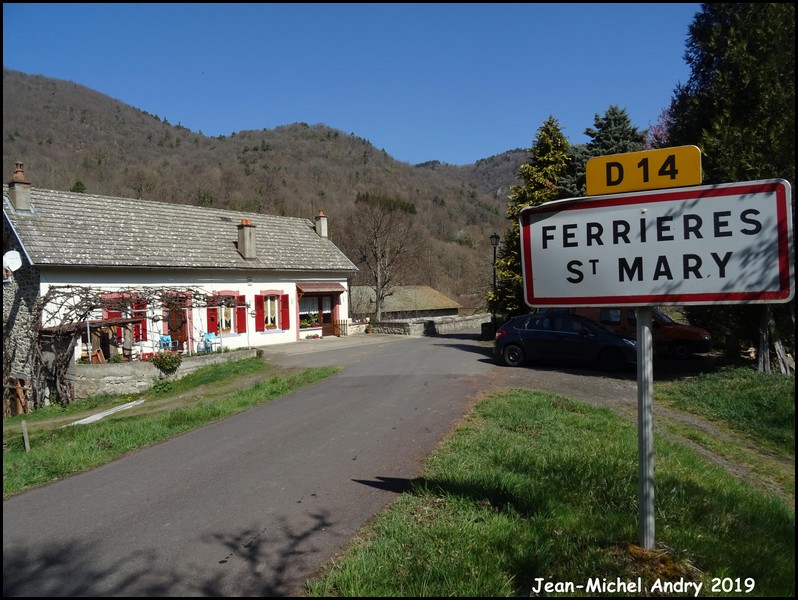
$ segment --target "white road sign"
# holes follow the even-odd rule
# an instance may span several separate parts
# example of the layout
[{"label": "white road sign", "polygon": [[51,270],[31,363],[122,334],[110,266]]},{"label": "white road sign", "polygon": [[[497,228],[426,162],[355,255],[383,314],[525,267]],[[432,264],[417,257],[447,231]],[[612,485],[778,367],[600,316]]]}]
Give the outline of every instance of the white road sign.
[{"label": "white road sign", "polygon": [[601,306],[669,304],[727,304],[789,302],[794,294],[794,264],[790,184],[783,179],[680,188],[562,200],[524,209],[520,215],[522,268],[526,304],[530,306]]}]

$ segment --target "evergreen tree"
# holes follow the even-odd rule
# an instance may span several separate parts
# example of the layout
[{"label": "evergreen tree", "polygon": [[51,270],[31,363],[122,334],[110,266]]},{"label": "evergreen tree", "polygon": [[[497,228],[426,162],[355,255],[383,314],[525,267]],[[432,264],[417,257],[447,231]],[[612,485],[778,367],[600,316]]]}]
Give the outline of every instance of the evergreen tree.
[{"label": "evergreen tree", "polygon": [[560,183],[569,191],[565,197],[580,197],[586,195],[586,164],[590,159],[595,157],[641,151],[645,148],[646,138],[646,131],[641,131],[634,127],[626,110],[611,104],[602,117],[596,113],[594,117],[594,128],[586,128],[584,132],[591,140],[586,144],[573,146],[570,151],[571,159],[567,177]]},{"label": "evergreen tree", "polygon": [[[794,94],[795,4],[705,3],[690,26],[685,59],[692,71],[687,84],[677,86],[665,119],[668,146],[695,145],[701,148],[704,183],[722,183],[778,178],[786,179],[795,190],[795,99]],[[788,304],[768,304],[760,306],[690,306],[686,312],[693,322],[708,328],[718,337],[725,338],[728,349],[736,352],[739,340],[755,340],[760,333],[760,370],[770,371],[768,334],[775,331],[794,354],[794,300]],[[785,361],[778,336],[774,344],[781,371],[785,371]],[[795,213],[793,192],[793,218]]]},{"label": "evergreen tree", "polygon": [[521,166],[517,174],[522,185],[512,185],[507,210],[507,217],[512,223],[503,237],[495,267],[497,271],[497,290],[488,293],[488,304],[492,311],[506,317],[526,312],[528,308],[524,301],[520,248],[520,213],[526,207],[539,205],[551,201],[568,197],[567,191],[560,186],[560,182],[566,175],[570,158],[568,154],[569,144],[562,132],[560,123],[551,115],[537,131],[537,136],[529,150],[531,155],[528,163]]},{"label": "evergreen tree", "polygon": [[780,177],[793,183],[795,170],[795,99],[794,94],[795,4],[705,3],[690,26],[685,58],[692,71],[687,84],[678,86],[671,104],[672,120],[669,131],[671,146],[696,144],[703,150],[702,164],[705,183],[722,183]]}]

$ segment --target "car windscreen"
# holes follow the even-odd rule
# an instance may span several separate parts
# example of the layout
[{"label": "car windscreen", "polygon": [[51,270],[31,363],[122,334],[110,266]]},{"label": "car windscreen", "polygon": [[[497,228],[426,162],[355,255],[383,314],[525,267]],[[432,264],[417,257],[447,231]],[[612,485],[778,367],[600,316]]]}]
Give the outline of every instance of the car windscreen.
[{"label": "car windscreen", "polygon": [[591,331],[605,333],[618,337],[618,334],[614,331],[606,326],[598,322],[586,319],[584,321],[580,321],[586,329]]},{"label": "car windscreen", "polygon": [[[672,325],[677,324],[674,320],[664,313],[656,309],[652,309],[652,316],[655,321],[658,320],[661,324],[666,325]],[[628,318],[630,324],[636,324],[636,313],[635,309],[629,309]]]},{"label": "car windscreen", "polygon": [[662,323],[667,325],[676,324],[674,320],[664,313],[658,310],[654,309],[652,312],[654,316],[656,316]]}]

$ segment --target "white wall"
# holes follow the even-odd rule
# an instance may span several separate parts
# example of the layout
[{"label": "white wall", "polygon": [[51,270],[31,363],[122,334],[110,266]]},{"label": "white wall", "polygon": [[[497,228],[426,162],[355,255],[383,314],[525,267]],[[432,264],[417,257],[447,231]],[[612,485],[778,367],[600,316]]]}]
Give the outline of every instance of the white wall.
[{"label": "white wall", "polygon": [[[97,288],[110,292],[137,287],[164,288],[187,288],[200,289],[209,293],[223,291],[244,296],[250,307],[246,312],[247,324],[245,333],[224,333],[219,344],[228,349],[255,347],[295,341],[299,339],[299,324],[297,320],[297,281],[327,281],[339,283],[346,288],[348,283],[344,277],[332,275],[315,277],[307,273],[286,273],[274,274],[266,272],[182,270],[138,270],[121,268],[114,271],[104,269],[66,268],[41,268],[41,293],[45,294],[50,287],[77,286]],[[254,297],[266,290],[276,290],[289,296],[290,330],[277,329],[260,332],[255,331],[255,319],[250,313],[254,310]],[[159,338],[164,331],[163,320],[152,320],[152,316],[161,317],[161,306],[148,306],[147,340],[136,345],[140,352],[156,352]],[[207,310],[205,306],[191,309],[189,317],[189,336],[187,352],[193,354],[207,329]],[[340,317],[348,320],[348,293],[342,293],[340,299]],[[90,318],[101,319],[103,313],[99,310]],[[76,351],[76,358],[80,357],[85,349],[80,346]]]}]

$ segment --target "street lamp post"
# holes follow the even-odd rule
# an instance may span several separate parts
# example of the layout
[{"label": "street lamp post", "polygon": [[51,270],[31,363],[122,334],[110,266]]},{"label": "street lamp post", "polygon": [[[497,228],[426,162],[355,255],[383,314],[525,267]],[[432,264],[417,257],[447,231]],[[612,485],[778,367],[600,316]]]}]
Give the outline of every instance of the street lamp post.
[{"label": "street lamp post", "polygon": [[496,328],[496,260],[497,248],[500,241],[500,236],[495,233],[490,236],[490,242],[493,248],[493,261],[492,265],[493,269],[493,291],[492,314],[492,329],[495,336]]}]

